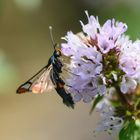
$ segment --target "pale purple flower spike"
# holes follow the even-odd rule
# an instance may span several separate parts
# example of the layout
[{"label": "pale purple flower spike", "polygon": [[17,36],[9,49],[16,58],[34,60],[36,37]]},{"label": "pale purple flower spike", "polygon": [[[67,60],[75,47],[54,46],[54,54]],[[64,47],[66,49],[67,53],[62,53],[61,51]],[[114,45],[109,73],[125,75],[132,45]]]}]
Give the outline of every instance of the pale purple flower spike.
[{"label": "pale purple flower spike", "polygon": [[69,78],[66,80],[67,85],[70,85],[68,89],[71,94],[72,92],[75,102],[82,100],[85,102],[90,102],[97,95],[105,95],[108,89],[114,87],[114,83],[116,82],[120,88],[121,92],[127,94],[131,89],[131,91],[136,89],[138,83],[140,83],[140,40],[135,41],[134,43],[126,36],[124,34],[127,30],[127,25],[122,22],[116,22],[115,19],[109,19],[101,26],[98,20],[98,17],[90,16],[87,11],[85,11],[88,20],[88,24],[84,24],[81,20],[80,22],[82,26],[83,33],[78,34],[74,34],[72,31],[68,32],[65,38],[66,43],[62,43],[61,48],[62,54],[70,58],[70,63],[66,65],[70,72]]}]

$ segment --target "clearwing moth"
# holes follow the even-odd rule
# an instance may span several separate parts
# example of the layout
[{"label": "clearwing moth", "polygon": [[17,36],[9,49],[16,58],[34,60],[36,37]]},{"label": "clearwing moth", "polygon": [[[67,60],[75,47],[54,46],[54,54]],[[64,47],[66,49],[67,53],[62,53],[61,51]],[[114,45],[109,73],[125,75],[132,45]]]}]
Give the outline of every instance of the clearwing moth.
[{"label": "clearwing moth", "polygon": [[19,94],[26,93],[26,92],[30,92],[38,94],[51,91],[53,89],[57,90],[56,91],[60,96],[63,100],[63,103],[69,107],[74,108],[74,102],[70,93],[67,92],[64,86],[65,86],[65,82],[63,80],[60,75],[62,73],[62,69],[63,65],[61,61],[59,59],[61,55],[61,51],[57,49],[56,48],[57,44],[55,43],[54,42],[52,34],[52,27],[49,27],[50,31],[51,39],[54,50],[54,51],[51,57],[49,58],[48,62],[49,63],[40,70],[32,77],[24,83],[21,85],[19,87],[16,92]]}]

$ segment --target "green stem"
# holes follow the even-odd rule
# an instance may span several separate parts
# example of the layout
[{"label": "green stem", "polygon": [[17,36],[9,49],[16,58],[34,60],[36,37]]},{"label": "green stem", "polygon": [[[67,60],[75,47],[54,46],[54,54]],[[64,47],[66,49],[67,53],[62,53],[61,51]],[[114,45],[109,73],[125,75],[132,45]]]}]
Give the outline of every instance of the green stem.
[{"label": "green stem", "polygon": [[122,103],[123,104],[125,104],[127,108],[132,108],[132,104],[128,98],[126,97],[125,96],[120,90],[121,89],[117,86],[115,86],[118,96]]}]

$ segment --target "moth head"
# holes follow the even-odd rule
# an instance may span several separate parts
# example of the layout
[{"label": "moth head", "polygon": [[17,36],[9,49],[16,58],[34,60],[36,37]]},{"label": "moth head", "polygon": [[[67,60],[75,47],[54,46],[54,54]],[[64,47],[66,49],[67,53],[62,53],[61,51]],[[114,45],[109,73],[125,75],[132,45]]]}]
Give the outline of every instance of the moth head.
[{"label": "moth head", "polygon": [[54,55],[57,57],[61,56],[61,51],[58,47],[57,49],[56,47]]}]

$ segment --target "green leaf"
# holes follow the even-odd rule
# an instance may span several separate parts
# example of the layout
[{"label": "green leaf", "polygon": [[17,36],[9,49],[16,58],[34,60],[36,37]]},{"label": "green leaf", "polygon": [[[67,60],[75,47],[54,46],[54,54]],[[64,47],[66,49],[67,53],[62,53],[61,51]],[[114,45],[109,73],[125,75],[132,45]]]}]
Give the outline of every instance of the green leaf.
[{"label": "green leaf", "polygon": [[104,97],[99,95],[94,99],[92,107],[90,111],[90,113],[91,115],[96,106],[103,98]]},{"label": "green leaf", "polygon": [[126,121],[123,128],[121,130],[119,134],[119,140],[140,140],[140,126],[136,125],[135,121],[133,120],[128,120],[130,121]]},{"label": "green leaf", "polygon": [[115,107],[120,107],[122,105],[121,102],[110,100],[110,101],[114,108]]}]

